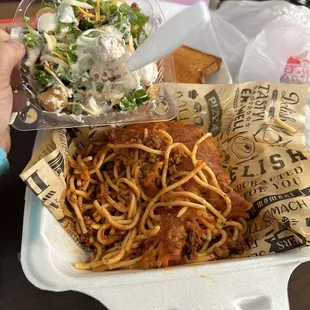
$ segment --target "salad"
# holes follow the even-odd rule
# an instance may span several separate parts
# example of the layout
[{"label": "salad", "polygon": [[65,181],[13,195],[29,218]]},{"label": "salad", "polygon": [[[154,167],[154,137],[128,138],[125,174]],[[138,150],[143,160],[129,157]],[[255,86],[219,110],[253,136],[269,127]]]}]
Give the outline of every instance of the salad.
[{"label": "salad", "polygon": [[31,82],[37,92],[38,103],[45,111],[81,115],[99,116],[111,110],[120,111],[126,111],[133,110],[147,103],[150,99],[151,90],[159,76],[157,64],[153,63],[133,73],[129,73],[126,68],[126,60],[144,41],[147,37],[145,30],[145,26],[149,19],[140,9],[136,3],[130,5],[120,0],[56,0],[49,2],[42,1],[43,8],[37,12],[35,25],[30,24],[30,18],[24,17],[22,21],[23,27],[23,41],[26,45],[28,57],[25,64],[29,67]]}]

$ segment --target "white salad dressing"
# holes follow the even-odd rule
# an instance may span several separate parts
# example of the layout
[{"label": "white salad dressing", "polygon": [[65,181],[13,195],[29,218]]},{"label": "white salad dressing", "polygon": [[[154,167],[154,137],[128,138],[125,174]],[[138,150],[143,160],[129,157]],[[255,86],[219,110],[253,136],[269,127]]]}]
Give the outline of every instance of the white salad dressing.
[{"label": "white salad dressing", "polygon": [[112,26],[108,26],[103,28],[97,29],[93,29],[86,31],[78,38],[76,43],[77,47],[76,54],[78,56],[78,60],[77,64],[85,58],[93,57],[103,62],[102,63],[101,66],[109,67],[108,63],[113,61],[121,57],[125,54],[125,43],[123,39],[121,34],[116,27]]},{"label": "white salad dressing", "polygon": [[100,54],[101,57],[104,62],[110,62],[119,58],[122,57],[125,52],[125,44],[123,40],[121,38],[121,40],[116,37],[109,35],[108,36],[104,35],[100,35],[98,39],[98,47]]},{"label": "white salad dressing", "polygon": [[73,23],[77,22],[77,20],[75,16],[74,11],[72,6],[68,5],[61,4],[58,8],[57,12],[57,16],[58,20],[62,23]]},{"label": "white salad dressing", "polygon": [[115,83],[108,81],[106,82],[105,82],[103,91],[101,94],[102,101],[103,100],[107,102],[111,101],[111,105],[113,106],[115,104],[120,100],[121,100],[124,94],[125,89],[124,88],[122,85],[116,85]]},{"label": "white salad dressing", "polygon": [[36,46],[38,47],[32,48],[27,47],[27,59],[25,63],[25,65],[29,67],[30,74],[31,73],[33,73],[35,68],[35,64],[39,57],[41,53],[42,47],[40,46]]},{"label": "white salad dressing", "polygon": [[70,5],[83,8],[86,9],[92,9],[95,8],[91,5],[85,2],[83,2],[75,0],[63,0],[62,3],[64,5]]},{"label": "white salad dressing", "polygon": [[122,88],[125,89],[132,90],[136,89],[140,87],[140,79],[138,74],[136,73],[138,72],[130,73],[128,72],[127,74],[116,80],[115,79],[115,84],[118,85],[122,85]]},{"label": "white salad dressing", "polygon": [[133,90],[140,86],[140,80],[138,74],[128,74],[115,80],[114,82],[109,81],[108,79],[113,76],[113,71],[118,71],[125,64],[126,54],[126,46],[124,41],[122,38],[122,34],[115,26],[108,26],[98,29],[93,29],[86,31],[78,38],[76,43],[77,45],[76,54],[78,58],[76,64],[72,65],[72,70],[75,75],[82,75],[84,72],[89,70],[89,78],[95,81],[100,81],[104,82],[104,86],[102,92],[96,96],[96,100],[110,101],[114,104],[118,100],[122,98],[126,89]]},{"label": "white salad dressing", "polygon": [[138,73],[140,77],[141,82],[146,86],[150,86],[151,85],[155,82],[158,77],[158,70],[157,65],[156,63],[152,63],[138,70]]},{"label": "white salad dressing", "polygon": [[98,115],[102,114],[102,108],[101,110],[97,103],[96,99],[92,96],[90,97],[86,100],[86,108],[90,110],[95,116],[100,116]]},{"label": "white salad dressing", "polygon": [[114,3],[119,7],[120,6],[125,2],[121,1],[115,1]]},{"label": "white salad dressing", "polygon": [[37,25],[37,30],[40,31],[47,33],[51,32],[55,32],[57,29],[58,24],[58,20],[56,15],[57,14],[48,12],[43,14],[38,18]]}]

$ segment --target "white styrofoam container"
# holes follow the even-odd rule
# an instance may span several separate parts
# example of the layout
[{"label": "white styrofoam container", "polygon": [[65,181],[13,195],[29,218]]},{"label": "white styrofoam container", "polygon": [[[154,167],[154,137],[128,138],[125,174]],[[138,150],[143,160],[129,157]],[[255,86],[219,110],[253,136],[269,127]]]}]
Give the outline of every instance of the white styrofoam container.
[{"label": "white styrofoam container", "polygon": [[[265,310],[274,309],[284,310],[289,309],[287,291],[288,280],[293,270],[301,263],[309,260],[310,254],[310,248],[300,249],[281,254],[235,260],[227,260],[192,266],[181,266],[165,269],[142,271],[119,271],[104,273],[83,272],[75,269],[72,264],[85,258],[85,254],[81,249],[67,234],[51,214],[28,189],[26,193],[21,256],[22,268],[29,281],[39,288],[52,291],[62,291],[71,290],[81,292],[91,296],[103,303],[110,310],[141,310],[145,309],[158,310],[240,309],[245,310],[261,309]],[[207,26],[212,31],[194,36],[187,44],[191,46],[221,57],[211,26]],[[227,68],[223,62],[223,70],[213,77],[212,83],[230,83],[231,81]],[[166,3],[161,3],[164,12],[168,18],[183,7]],[[35,149],[39,146],[45,136],[45,132],[39,132],[36,140]]]},{"label": "white styrofoam container", "polygon": [[[141,310],[145,309],[156,310],[177,310],[222,309],[229,310],[233,309],[252,310],[256,309],[267,310],[284,310],[289,309],[287,292],[288,280],[293,270],[301,263],[309,260],[310,248],[304,248],[280,254],[260,257],[230,260],[226,260],[194,266],[182,266],[165,269],[142,271],[121,271],[97,273],[76,270],[72,264],[83,259],[84,253],[79,247],[67,234],[51,214],[28,189],[26,195],[21,257],[23,271],[30,282],[40,289],[54,291],[64,291],[71,290],[81,292],[93,297],[100,301],[110,310]],[[37,145],[44,135],[40,131],[37,141]]]}]

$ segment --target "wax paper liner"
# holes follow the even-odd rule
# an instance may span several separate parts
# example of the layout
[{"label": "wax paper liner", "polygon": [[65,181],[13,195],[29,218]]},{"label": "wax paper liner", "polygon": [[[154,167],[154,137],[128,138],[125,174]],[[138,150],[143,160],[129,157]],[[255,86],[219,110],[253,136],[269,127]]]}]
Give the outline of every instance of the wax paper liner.
[{"label": "wax paper liner", "polygon": [[[223,160],[223,166],[230,174],[233,187],[254,206],[249,212],[248,231],[253,244],[248,254],[254,256],[282,252],[307,245],[310,238],[310,161],[310,155],[307,150],[305,130],[306,118],[307,86],[259,82],[251,82],[237,85],[208,85],[178,84],[179,113],[177,120],[182,122],[193,123],[212,133],[215,138]],[[98,139],[107,127],[82,128],[55,130],[49,134],[20,176],[26,184],[51,212],[64,229],[79,243],[79,236],[76,232],[72,210],[65,205],[64,200],[66,187],[65,178],[68,171],[68,154],[73,155],[78,151],[83,150],[90,141]]]}]

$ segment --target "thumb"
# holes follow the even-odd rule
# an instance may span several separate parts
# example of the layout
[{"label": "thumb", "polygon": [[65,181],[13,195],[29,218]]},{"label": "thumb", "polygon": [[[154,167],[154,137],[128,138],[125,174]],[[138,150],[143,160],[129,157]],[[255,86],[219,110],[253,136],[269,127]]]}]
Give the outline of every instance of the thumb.
[{"label": "thumb", "polygon": [[11,75],[13,70],[15,66],[19,64],[25,53],[25,47],[20,42],[12,40],[7,41],[0,43],[0,139],[4,133],[7,129],[12,108],[13,99],[13,95],[12,90],[10,84]]},{"label": "thumb", "polygon": [[9,86],[10,82],[11,74],[15,66],[19,64],[25,54],[25,48],[23,44],[18,41],[12,40],[8,40],[10,41],[1,42],[0,45],[0,91],[1,91]]}]

